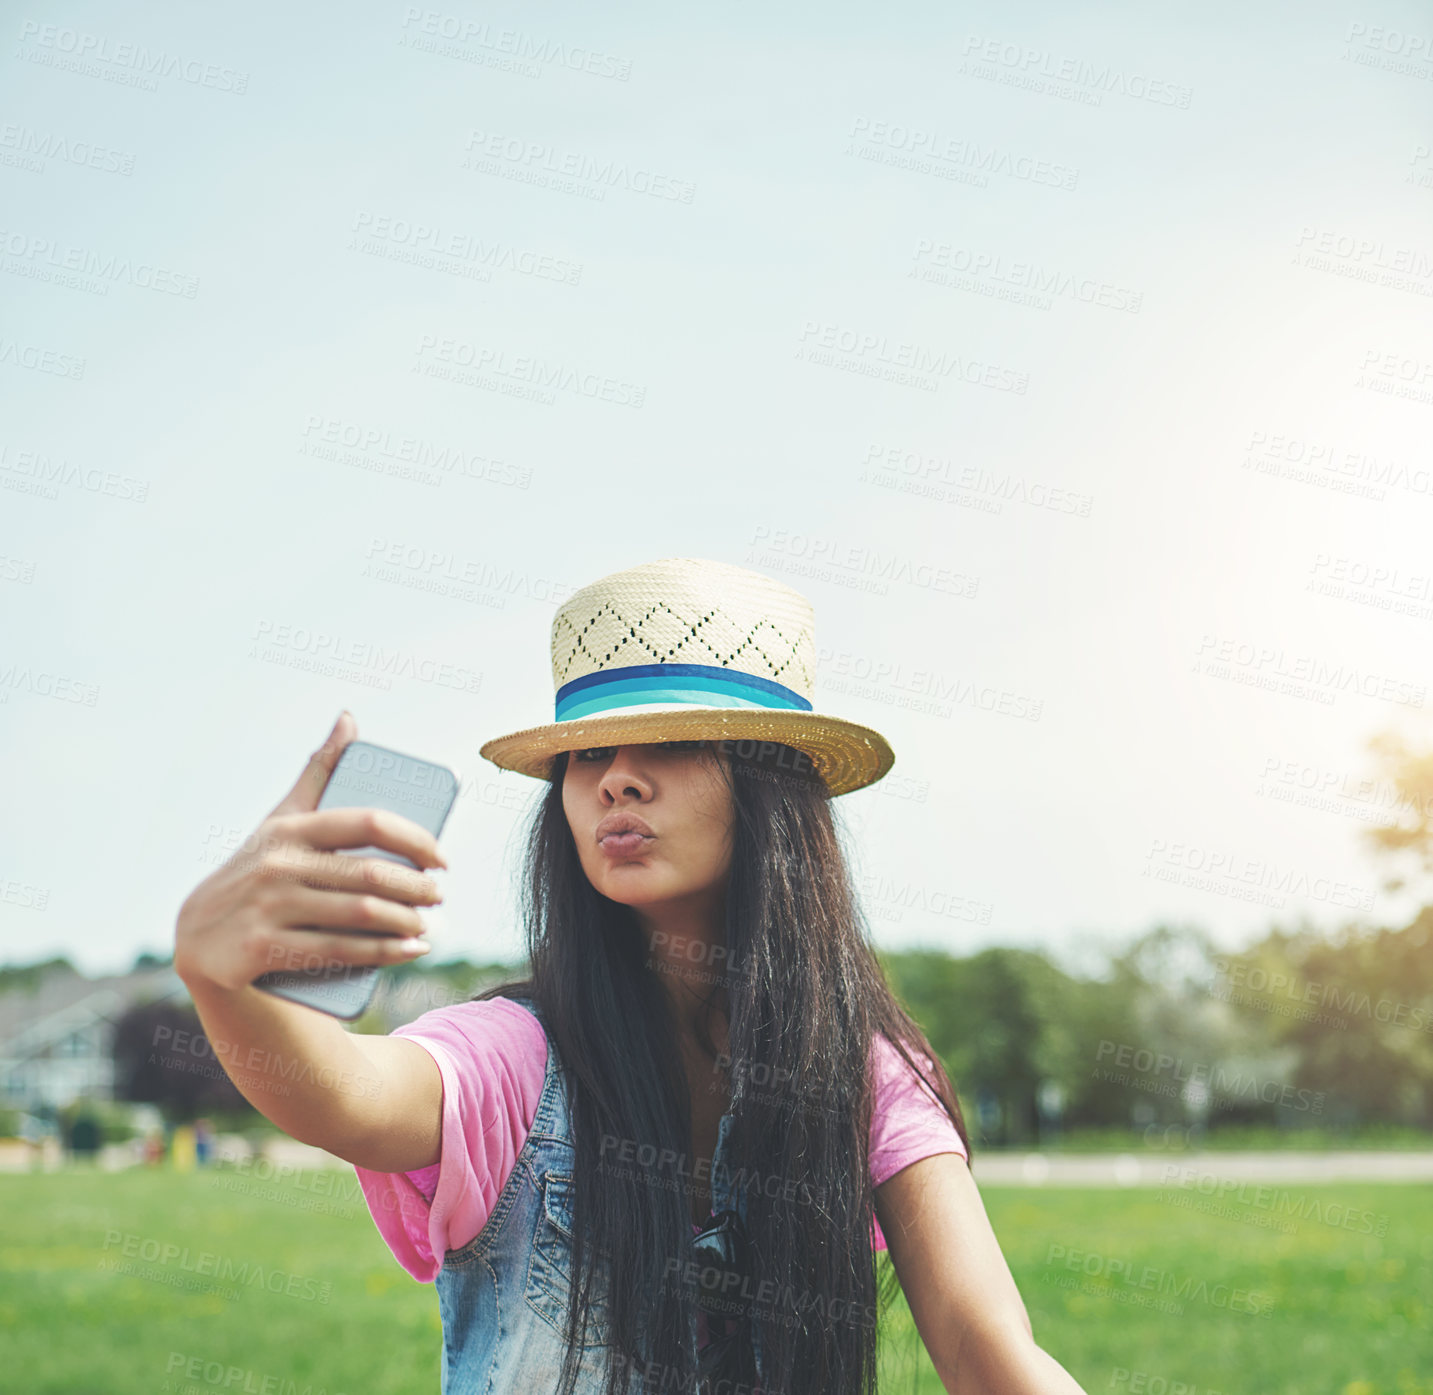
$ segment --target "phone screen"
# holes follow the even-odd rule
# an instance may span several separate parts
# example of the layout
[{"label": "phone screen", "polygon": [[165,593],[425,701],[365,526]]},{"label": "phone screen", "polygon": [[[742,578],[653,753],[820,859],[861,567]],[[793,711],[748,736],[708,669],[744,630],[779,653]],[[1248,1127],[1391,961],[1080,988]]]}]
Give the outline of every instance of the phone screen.
[{"label": "phone screen", "polygon": [[[318,802],[317,809],[367,807],[385,808],[408,818],[437,837],[441,832],[457,795],[458,777],[452,769],[357,739],[345,747]],[[366,1009],[376,989],[379,965],[338,965],[270,972],[254,980],[255,986],[350,1021]],[[336,850],[357,858],[376,857],[415,867],[410,859],[375,846]],[[332,926],[334,932],[370,935],[375,932],[359,929],[343,932]]]}]

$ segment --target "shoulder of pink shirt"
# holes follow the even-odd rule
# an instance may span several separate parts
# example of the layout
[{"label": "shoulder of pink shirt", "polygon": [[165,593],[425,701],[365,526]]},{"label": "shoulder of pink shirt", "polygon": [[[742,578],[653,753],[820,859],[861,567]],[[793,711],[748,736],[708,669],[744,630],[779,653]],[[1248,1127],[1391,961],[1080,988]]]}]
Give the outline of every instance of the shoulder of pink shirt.
[{"label": "shoulder of pink shirt", "polygon": [[[545,1029],[531,1012],[506,997],[495,997],[439,1007],[396,1029],[392,1035],[413,1036],[434,1057],[443,1080],[442,1157],[456,1163],[445,1175],[440,1163],[394,1175],[355,1168],[379,1230],[407,1271],[422,1282],[431,1282],[441,1265],[435,1256],[460,1247],[479,1233],[530,1131],[544,1083],[548,1051]],[[872,1115],[870,1158],[873,1185],[878,1185],[913,1162],[937,1152],[967,1153],[953,1124],[929,1086],[915,1077],[890,1040],[879,1033],[873,1045],[876,1098]],[[887,1248],[877,1221],[871,1230],[874,1248]],[[931,1058],[923,1052],[916,1055],[929,1070]]]}]

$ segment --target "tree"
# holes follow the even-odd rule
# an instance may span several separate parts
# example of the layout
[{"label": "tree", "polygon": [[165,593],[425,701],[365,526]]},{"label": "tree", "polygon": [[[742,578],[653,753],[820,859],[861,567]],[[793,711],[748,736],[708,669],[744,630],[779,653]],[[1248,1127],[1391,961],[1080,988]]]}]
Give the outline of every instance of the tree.
[{"label": "tree", "polygon": [[58,956],[25,965],[7,964],[0,967],[0,993],[18,989],[33,992],[45,978],[54,973],[77,974],[77,970],[65,956]]},{"label": "tree", "polygon": [[1035,1095],[1041,1079],[1058,1078],[1070,1095],[1075,1092],[1080,1048],[1066,1012],[1076,984],[1040,951],[996,946],[960,960],[941,951],[919,950],[879,955],[896,995],[922,1027],[959,1093],[963,1111],[974,1127],[979,1117],[978,1103],[983,1097],[999,1102],[999,1125],[986,1141],[999,1145],[1033,1140],[1037,1127]]},{"label": "tree", "polygon": [[1247,1008],[1264,1019],[1271,1042],[1296,1049],[1295,1086],[1328,1095],[1323,1113],[1350,1122],[1375,1119],[1433,1128],[1433,909],[1425,908],[1411,924],[1399,930],[1346,925],[1334,938],[1308,929],[1292,936],[1275,932],[1233,960]]},{"label": "tree", "polygon": [[252,1108],[228,1077],[210,1047],[195,1009],[165,999],[136,1004],[117,1019],[113,1045],[116,1099],[157,1104],[171,1122],[186,1121],[214,1111],[246,1111]]},{"label": "tree", "polygon": [[[1366,841],[1392,865],[1414,861],[1425,874],[1433,873],[1433,748],[1415,752],[1402,734],[1389,730],[1374,735],[1366,745],[1382,768],[1382,775],[1366,781],[1353,798],[1368,798],[1376,807],[1392,811],[1392,819],[1363,831]],[[1407,878],[1394,873],[1383,884],[1392,893],[1403,888]]]}]

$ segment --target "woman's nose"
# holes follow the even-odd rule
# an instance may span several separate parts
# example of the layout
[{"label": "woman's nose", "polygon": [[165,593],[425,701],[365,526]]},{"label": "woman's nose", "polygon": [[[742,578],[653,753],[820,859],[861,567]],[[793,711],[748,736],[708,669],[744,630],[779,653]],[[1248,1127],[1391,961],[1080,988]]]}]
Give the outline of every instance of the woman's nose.
[{"label": "woman's nose", "polygon": [[651,789],[642,767],[640,748],[635,746],[618,746],[600,783],[603,794],[615,799],[619,794],[645,798],[650,795]]}]

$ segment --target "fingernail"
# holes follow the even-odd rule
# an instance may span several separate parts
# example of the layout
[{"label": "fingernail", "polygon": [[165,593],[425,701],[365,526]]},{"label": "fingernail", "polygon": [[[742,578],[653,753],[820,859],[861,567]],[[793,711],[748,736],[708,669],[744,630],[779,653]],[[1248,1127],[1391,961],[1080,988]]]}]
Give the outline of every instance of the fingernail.
[{"label": "fingernail", "polygon": [[431,944],[420,938],[409,938],[400,942],[400,948],[407,952],[414,953],[427,953],[431,948]]}]

